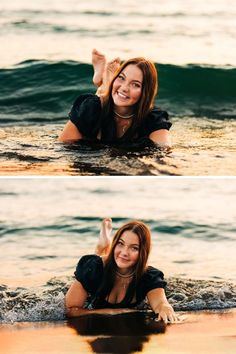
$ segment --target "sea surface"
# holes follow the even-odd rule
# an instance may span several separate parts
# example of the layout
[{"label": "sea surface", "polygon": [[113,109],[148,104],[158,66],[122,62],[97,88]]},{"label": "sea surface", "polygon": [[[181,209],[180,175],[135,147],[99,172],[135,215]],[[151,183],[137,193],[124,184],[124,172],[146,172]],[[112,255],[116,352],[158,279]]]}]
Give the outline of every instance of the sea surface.
[{"label": "sea surface", "polygon": [[[35,2],[27,0],[17,0],[13,2],[2,0],[0,4],[0,45],[2,49],[0,59],[0,175],[218,175],[236,175],[235,159],[236,151],[236,90],[236,51],[235,46],[236,28],[235,24],[236,6],[233,0],[204,1],[184,0],[148,1],[120,0],[113,1],[103,0],[79,1],[75,0],[53,1],[39,0]],[[107,146],[95,146],[76,144],[70,147],[58,143],[57,138],[68,118],[68,113],[75,98],[82,93],[95,91],[92,81],[91,51],[94,47],[105,53],[108,59],[118,56],[123,60],[136,56],[146,56],[155,62],[159,75],[159,92],[155,104],[169,113],[174,125],[171,130],[173,149],[171,153],[164,153],[156,149],[146,149],[140,146],[118,149]]]},{"label": "sea surface", "polygon": [[109,216],[113,219],[113,233],[124,223],[132,219],[139,219],[148,224],[152,233],[152,250],[150,255],[149,264],[162,270],[168,282],[167,295],[176,311],[210,309],[223,309],[236,307],[236,274],[235,270],[236,242],[236,210],[234,206],[236,201],[236,180],[228,178],[197,179],[177,178],[174,184],[172,178],[131,178],[113,177],[69,179],[68,178],[1,178],[0,191],[0,242],[1,256],[0,279],[0,322],[5,323],[19,321],[63,320],[65,316],[64,309],[64,295],[72,281],[75,266],[82,255],[94,253],[102,218]]}]

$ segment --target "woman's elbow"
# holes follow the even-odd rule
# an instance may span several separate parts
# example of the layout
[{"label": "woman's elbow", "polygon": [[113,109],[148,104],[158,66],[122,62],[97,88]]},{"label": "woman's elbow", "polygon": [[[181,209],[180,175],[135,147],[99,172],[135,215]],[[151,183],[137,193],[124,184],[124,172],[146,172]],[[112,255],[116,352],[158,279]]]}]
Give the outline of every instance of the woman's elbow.
[{"label": "woman's elbow", "polygon": [[57,141],[63,143],[73,144],[74,143],[77,141],[81,140],[82,138],[82,136],[75,136],[66,134],[65,135],[63,131],[58,137]]},{"label": "woman's elbow", "polygon": [[78,304],[77,306],[75,301],[72,300],[74,299],[69,297],[71,296],[67,293],[65,297],[64,305],[65,311],[66,316],[69,317],[74,317],[79,316],[80,312],[82,309]]},{"label": "woman's elbow", "polygon": [[87,311],[87,310],[81,307],[77,306],[70,307],[66,306],[65,307],[65,311],[66,317],[77,317],[82,315],[86,313]]},{"label": "woman's elbow", "polygon": [[152,140],[155,145],[161,149],[166,150],[170,150],[172,146],[171,141],[170,134],[169,136],[169,131],[165,129],[161,129],[161,130],[156,131],[152,133],[149,135],[149,139]]},{"label": "woman's elbow", "polygon": [[162,150],[167,150],[167,151],[171,150],[172,146],[170,142],[166,141],[168,142],[154,142],[156,145],[158,147]]},{"label": "woman's elbow", "polygon": [[81,133],[75,125],[70,121],[68,121],[65,126],[62,132],[59,134],[58,141],[64,143],[74,143],[74,142],[82,139],[83,137]]},{"label": "woman's elbow", "polygon": [[157,148],[159,148],[159,149],[167,151],[171,150],[172,146],[171,142],[169,140],[165,141],[160,141],[157,139],[152,139],[150,138]]}]

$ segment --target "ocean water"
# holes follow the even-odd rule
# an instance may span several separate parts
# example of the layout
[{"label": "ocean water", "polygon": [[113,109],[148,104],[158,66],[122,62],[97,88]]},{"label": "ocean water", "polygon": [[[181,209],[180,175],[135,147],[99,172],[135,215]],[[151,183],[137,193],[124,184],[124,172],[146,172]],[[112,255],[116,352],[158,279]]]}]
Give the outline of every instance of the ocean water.
[{"label": "ocean water", "polygon": [[145,54],[162,63],[184,64],[193,63],[220,65],[236,65],[234,40],[236,31],[235,24],[236,7],[234,0],[209,0],[206,5],[205,0],[169,0],[163,1],[148,0],[144,2],[132,0],[114,0],[111,4],[110,0],[98,0],[83,1],[71,0],[53,1],[39,0],[35,2],[28,0],[16,0],[12,2],[1,0],[0,8],[1,12],[1,43],[8,49],[1,53],[1,63],[5,66],[29,59],[41,59],[60,60],[69,59],[89,62],[91,49],[95,46],[106,52],[109,57],[116,55],[126,58],[136,55],[140,55],[140,49]]},{"label": "ocean water", "polygon": [[[234,0],[220,1],[195,1],[191,0],[161,1],[148,0],[144,2],[116,0],[112,2],[92,0],[88,2],[72,0],[56,2],[20,0],[12,2],[2,0],[0,4],[0,45],[2,49],[0,60],[0,81],[1,85],[0,102],[0,175],[7,175],[222,175],[235,175],[236,117],[235,91],[236,81],[236,52],[234,42],[236,31],[234,23],[236,8]],[[92,82],[91,50],[95,47],[106,53],[109,59],[117,55],[123,59],[142,55],[150,58],[156,63],[159,74],[159,92],[155,104],[168,112],[173,120],[172,137],[174,149],[171,153],[165,154],[157,150],[140,147],[118,150],[110,147],[92,146],[76,144],[70,148],[56,142],[57,137],[67,120],[67,115],[74,100],[80,93],[95,92]]]},{"label": "ocean water", "polygon": [[236,306],[235,242],[236,218],[235,202],[236,194],[236,181],[232,179],[175,179],[175,183],[169,178],[150,179],[144,178],[93,178],[67,179],[59,178],[1,179],[0,192],[1,213],[0,218],[0,242],[1,252],[0,287],[1,322],[17,321],[58,320],[64,318],[64,295],[71,282],[75,266],[82,255],[94,252],[102,218],[109,216],[113,218],[113,231],[130,219],[140,219],[148,224],[152,233],[152,247],[149,264],[157,267],[163,271],[168,281],[167,295],[176,310],[222,309]]}]

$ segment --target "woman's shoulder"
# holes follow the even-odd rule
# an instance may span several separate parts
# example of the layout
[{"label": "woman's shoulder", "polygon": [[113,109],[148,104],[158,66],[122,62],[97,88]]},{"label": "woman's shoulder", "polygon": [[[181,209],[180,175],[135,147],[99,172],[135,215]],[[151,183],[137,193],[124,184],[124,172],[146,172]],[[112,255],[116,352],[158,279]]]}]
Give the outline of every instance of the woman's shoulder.
[{"label": "woman's shoulder", "polygon": [[149,115],[154,115],[158,117],[162,116],[169,117],[169,115],[167,111],[166,110],[162,110],[160,107],[156,106],[155,106],[150,110]]},{"label": "woman's shoulder", "polygon": [[89,293],[91,293],[95,291],[100,283],[101,279],[103,275],[103,262],[102,258],[94,254],[90,255],[86,255],[81,257],[76,267],[76,269],[74,273],[76,280],[78,280]]},{"label": "woman's shoulder", "polygon": [[148,266],[146,270],[142,276],[140,280],[140,285],[144,292],[146,293],[151,290],[155,288],[164,288],[166,285],[167,284],[165,280],[164,279],[164,273],[160,270],[154,267],[150,266]]},{"label": "woman's shoulder", "polygon": [[156,130],[165,129],[169,130],[172,125],[171,121],[170,121],[168,112],[159,108],[160,107],[154,107],[149,113],[146,118],[145,120],[146,124],[146,128],[149,130],[149,134],[150,133]]},{"label": "woman's shoulder", "polygon": [[96,95],[88,93],[89,94],[83,94],[77,97],[74,102],[72,107],[69,113],[69,117],[71,121],[78,129],[83,136],[83,137],[91,139],[96,139],[100,126],[99,118],[102,110],[101,99]]},{"label": "woman's shoulder", "polygon": [[77,264],[74,274],[77,280],[81,282],[85,279],[89,278],[92,279],[99,272],[100,274],[102,270],[103,272],[103,263],[102,258],[94,254],[90,255],[88,255],[82,256]]},{"label": "woman's shoulder", "polygon": [[160,270],[159,269],[152,266],[148,266],[145,271],[143,275],[144,278],[149,279],[155,277],[161,277],[159,278],[164,279],[164,273]]},{"label": "woman's shoulder", "polygon": [[103,266],[103,262],[101,257],[95,254],[91,254],[89,255],[85,255],[80,258],[78,264],[79,267],[85,267],[94,266],[92,267],[101,266],[99,265]]},{"label": "woman's shoulder", "polygon": [[92,111],[90,110],[94,111],[94,109],[100,110],[101,108],[101,101],[99,97],[97,95],[89,93],[84,93],[86,94],[82,94],[77,97],[74,102],[71,110],[69,114],[69,116],[73,116],[73,113],[78,113],[79,110],[80,115],[85,110]]}]

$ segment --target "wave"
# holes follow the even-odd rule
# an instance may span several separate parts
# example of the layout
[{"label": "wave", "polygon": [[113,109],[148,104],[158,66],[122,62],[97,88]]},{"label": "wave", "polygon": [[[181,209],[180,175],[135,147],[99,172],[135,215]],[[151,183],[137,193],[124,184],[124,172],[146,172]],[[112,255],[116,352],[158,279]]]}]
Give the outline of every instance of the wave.
[{"label": "wave", "polygon": [[[70,10],[70,8],[63,9],[47,8],[29,9],[28,8],[7,10],[2,9],[2,14],[4,18],[9,18],[19,16],[23,18],[31,18],[37,16],[44,17],[59,16],[64,18],[69,17],[77,17],[87,15],[93,17],[116,17],[125,16],[129,17],[131,16],[135,17],[160,18],[183,18],[185,17],[190,18],[215,16],[216,17],[223,17],[232,18],[235,14],[231,11],[223,11],[226,9],[212,9],[211,8],[212,12],[208,9],[196,11],[196,10],[192,12],[190,8],[179,11],[170,11],[170,9],[163,11],[158,6],[157,10],[153,9],[150,12],[148,7],[145,8],[145,13],[143,7],[140,8],[140,11],[136,6],[135,10],[125,9],[127,8],[118,7],[115,9],[111,6],[110,8],[105,10],[97,9],[76,9]],[[17,21],[13,22],[13,24]]]},{"label": "wave", "polygon": [[[65,319],[64,297],[72,281],[72,277],[54,277],[45,284],[39,287],[29,288],[20,287],[14,288],[4,285],[0,285],[0,307],[1,305],[0,322],[2,323],[45,321],[57,321]],[[176,311],[190,311],[216,309],[223,309],[236,307],[236,285],[230,283],[219,281],[211,281],[173,278],[169,278],[166,293],[169,301],[173,306]],[[147,305],[146,309],[149,309]]]},{"label": "wave", "polygon": [[[10,224],[2,222],[0,228],[0,238],[2,237],[15,236],[17,240],[20,234],[23,237],[37,237],[44,234],[46,238],[49,235],[63,238],[65,234],[75,234],[77,238],[81,236],[85,242],[87,236],[96,238],[99,230],[98,229],[102,219],[98,217],[83,216],[67,217],[59,218],[55,218],[54,222],[47,223],[42,223],[38,226],[30,226],[21,222],[19,223]],[[235,226],[227,223],[203,224],[184,220],[182,222],[174,220],[156,220],[152,219],[146,220],[142,220],[148,224],[152,232],[164,238],[172,238],[198,240],[209,242],[235,242]],[[127,223],[130,219],[122,217],[112,217],[113,223],[115,230],[122,223]],[[0,192],[0,196],[6,196],[13,195],[8,193],[5,194]],[[99,193],[105,194],[104,190],[99,190],[95,192],[101,194]],[[152,242],[156,242],[154,238]]]},{"label": "wave", "polygon": [[[13,67],[0,69],[1,90],[0,99],[0,117],[2,124],[7,125],[17,123],[21,125],[26,125],[30,123],[58,123],[65,122],[74,99],[80,94],[88,92],[96,92],[92,82],[93,69],[89,64],[71,61],[54,62],[34,60],[27,60]],[[235,89],[236,81],[236,67],[220,67],[190,64],[185,66],[179,66],[167,64],[158,64],[159,80],[159,91],[156,104],[169,112],[173,116],[184,117],[182,116],[216,118],[223,119],[236,117]]]}]

